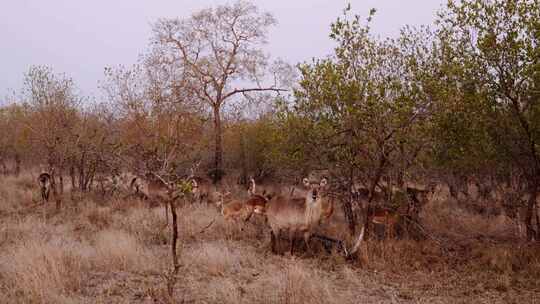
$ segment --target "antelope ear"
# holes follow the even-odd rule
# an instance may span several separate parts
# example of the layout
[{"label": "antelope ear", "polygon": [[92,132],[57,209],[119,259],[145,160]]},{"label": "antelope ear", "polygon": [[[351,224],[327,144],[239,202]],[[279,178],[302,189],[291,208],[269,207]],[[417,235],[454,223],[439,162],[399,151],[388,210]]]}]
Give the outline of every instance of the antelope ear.
[{"label": "antelope ear", "polygon": [[192,187],[198,187],[198,184],[195,179],[192,179],[191,182],[192,183]]},{"label": "antelope ear", "polygon": [[323,178],[320,182],[320,186],[322,187],[326,186],[328,182],[326,178]]},{"label": "antelope ear", "polygon": [[309,178],[304,178],[303,181],[303,185],[307,187],[311,184],[310,183],[308,179]]}]

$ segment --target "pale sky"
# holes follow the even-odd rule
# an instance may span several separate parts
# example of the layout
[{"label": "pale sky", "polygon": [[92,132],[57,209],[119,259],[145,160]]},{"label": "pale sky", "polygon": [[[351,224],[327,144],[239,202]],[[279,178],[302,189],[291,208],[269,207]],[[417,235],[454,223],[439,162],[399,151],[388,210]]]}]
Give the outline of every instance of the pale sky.
[{"label": "pale sky", "polygon": [[[231,3],[223,0],[94,0],[90,1],[74,0],[0,0],[0,96],[4,96],[11,90],[21,89],[23,76],[31,65],[48,65],[57,73],[65,73],[73,78],[83,95],[99,95],[98,82],[103,79],[104,66],[127,65],[135,63],[139,54],[147,49],[151,31],[151,24],[160,17],[188,17],[192,12],[218,4]],[[333,44],[328,37],[330,23],[340,16],[347,3],[351,3],[353,12],[366,17],[370,8],[378,9],[373,26],[374,32],[382,36],[397,36],[400,28],[407,24],[411,25],[432,24],[436,12],[447,0],[307,0],[280,0],[268,1],[258,0],[253,2],[262,10],[272,13],[279,23],[270,30],[266,51],[275,58],[280,57],[293,64],[316,57],[323,57],[332,53]]]}]

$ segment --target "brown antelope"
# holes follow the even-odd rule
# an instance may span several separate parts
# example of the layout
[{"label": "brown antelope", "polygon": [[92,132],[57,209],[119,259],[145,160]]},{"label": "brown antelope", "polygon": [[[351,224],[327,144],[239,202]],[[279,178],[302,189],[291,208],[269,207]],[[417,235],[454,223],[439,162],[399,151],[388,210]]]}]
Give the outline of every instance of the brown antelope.
[{"label": "brown antelope", "polygon": [[[189,179],[191,181],[192,187],[192,191],[195,203],[196,202],[203,203],[203,201],[210,202],[210,200],[214,199],[211,194],[212,194],[212,186],[211,182],[205,179],[195,176],[190,176]],[[219,201],[219,194],[217,198]]]},{"label": "brown antelope", "polygon": [[333,215],[334,209],[334,200],[331,198],[327,199],[324,199],[322,203],[322,211],[321,220],[327,220]]},{"label": "brown antelope", "polygon": [[236,220],[244,218],[246,211],[245,205],[242,201],[234,200],[225,203],[225,198],[231,194],[228,192],[224,194],[220,193],[217,193],[218,199],[216,203],[220,209],[221,213],[226,220],[232,219]]},{"label": "brown antelope", "polygon": [[248,199],[245,203],[246,207],[251,210],[250,217],[251,213],[260,214],[265,214],[266,210],[266,206],[269,199],[267,197],[260,195],[254,195]]},{"label": "brown antelope", "polygon": [[42,172],[38,177],[38,182],[40,187],[40,191],[42,200],[43,203],[48,202],[51,188],[51,176],[50,174],[46,172]]},{"label": "brown antelope", "polygon": [[160,177],[156,174],[148,172],[150,173],[145,174],[144,178],[137,176],[131,178],[130,186],[131,190],[143,197],[143,198],[153,200],[163,200],[167,198],[170,189],[170,185]]},{"label": "brown antelope", "polygon": [[300,233],[302,234],[308,250],[310,249],[309,245],[309,241],[314,229],[319,224],[322,214],[322,204],[326,191],[327,181],[325,177],[318,183],[312,183],[305,177],[303,183],[306,190],[304,197],[300,198],[285,196],[276,196],[267,204],[266,213],[269,225],[271,229],[271,240],[272,252],[277,253],[276,244],[282,232],[288,232],[290,244],[290,251],[292,256],[296,236]]},{"label": "brown antelope", "polygon": [[[248,190],[248,195],[253,195],[258,194],[270,199],[271,198],[280,195],[286,196],[287,195],[292,195],[296,187],[290,186],[285,186],[281,184],[277,183],[270,183],[268,182],[261,185],[255,185],[255,181],[252,176],[250,179],[251,184]],[[300,193],[299,196],[303,196]]]},{"label": "brown antelope", "polygon": [[136,189],[133,189],[133,187],[132,182],[138,178],[133,174],[129,172],[122,172],[124,173],[120,173],[117,177],[117,189],[123,192],[136,192]]},{"label": "brown antelope", "polygon": [[399,220],[400,216],[398,212],[391,211],[387,209],[376,209],[370,217],[370,223],[375,224],[384,225],[385,231],[385,238],[393,238],[395,235],[395,227]]},{"label": "brown antelope", "polygon": [[272,196],[270,193],[260,194],[256,194],[256,185],[255,180],[251,177],[251,185],[248,191],[250,197],[245,203],[245,207],[248,211],[248,215],[244,221],[248,221],[254,213],[255,214],[264,215],[266,211],[266,206],[268,202]]},{"label": "brown antelope", "polygon": [[165,208],[165,212],[167,224],[168,224],[168,211],[167,202],[175,199],[173,196],[173,187],[170,185],[162,178],[158,175],[154,173],[147,173],[144,179],[137,177],[133,178],[130,186],[136,193],[140,195],[144,198],[149,200],[150,202],[163,203]]}]

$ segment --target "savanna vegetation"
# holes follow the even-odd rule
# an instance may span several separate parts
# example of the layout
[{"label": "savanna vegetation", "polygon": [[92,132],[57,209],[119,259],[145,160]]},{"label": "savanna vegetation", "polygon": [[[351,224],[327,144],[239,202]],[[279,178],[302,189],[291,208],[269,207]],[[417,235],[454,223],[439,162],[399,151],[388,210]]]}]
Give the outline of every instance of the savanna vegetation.
[{"label": "savanna vegetation", "polygon": [[[81,95],[72,79],[45,66],[33,66],[25,73],[22,91],[6,99],[0,106],[0,298],[3,303],[474,303],[540,303],[540,2],[532,0],[450,0],[428,27],[404,27],[396,38],[374,36],[371,26],[376,10],[357,16],[349,5],[328,30],[336,48],[330,56],[292,65],[263,52],[269,28],[277,23],[273,16],[244,1],[204,9],[186,18],[160,19],[152,24],[152,40],[136,65],[107,67],[100,88],[104,97],[98,101]],[[319,211],[310,214],[309,203],[318,204]],[[284,227],[284,236],[269,228]]]}]

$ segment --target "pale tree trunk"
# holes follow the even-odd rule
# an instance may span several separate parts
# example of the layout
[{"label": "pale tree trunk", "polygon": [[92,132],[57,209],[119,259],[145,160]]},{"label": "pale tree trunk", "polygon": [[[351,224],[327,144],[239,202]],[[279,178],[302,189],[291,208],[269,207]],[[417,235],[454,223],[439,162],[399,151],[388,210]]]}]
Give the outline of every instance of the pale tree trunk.
[{"label": "pale tree trunk", "polygon": [[215,146],[214,165],[212,177],[213,179],[213,183],[216,184],[220,181],[223,173],[222,166],[222,132],[221,125],[220,108],[220,104],[213,105],[214,118]]}]

